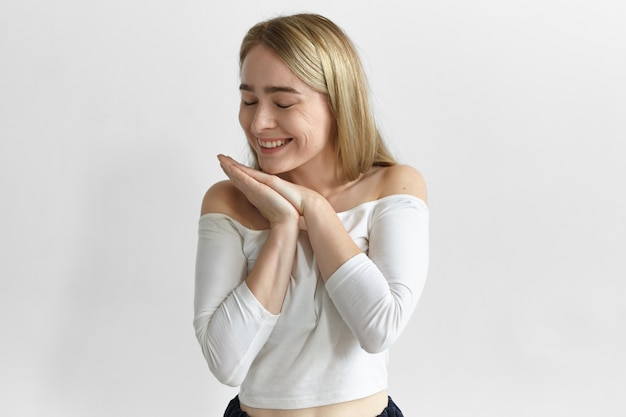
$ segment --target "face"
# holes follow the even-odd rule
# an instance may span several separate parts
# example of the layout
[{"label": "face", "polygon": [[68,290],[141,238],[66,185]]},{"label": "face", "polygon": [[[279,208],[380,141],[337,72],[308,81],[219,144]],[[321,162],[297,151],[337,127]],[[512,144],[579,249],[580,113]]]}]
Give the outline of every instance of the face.
[{"label": "face", "polygon": [[265,172],[294,179],[297,173],[316,172],[330,169],[337,163],[331,138],[334,122],[326,97],[310,87],[291,72],[281,59],[261,43],[250,50],[243,62],[241,76],[241,102],[239,116],[240,123],[252,148],[256,153],[261,169]]}]

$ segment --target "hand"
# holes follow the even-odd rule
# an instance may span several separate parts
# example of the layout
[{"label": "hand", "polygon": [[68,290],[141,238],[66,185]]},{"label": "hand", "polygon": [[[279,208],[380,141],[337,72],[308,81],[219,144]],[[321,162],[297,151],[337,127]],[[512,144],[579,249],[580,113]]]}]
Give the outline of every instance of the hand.
[{"label": "hand", "polygon": [[226,156],[219,155],[220,161],[228,161],[228,163],[238,167],[242,171],[260,183],[264,184],[277,192],[291,203],[301,215],[304,213],[306,204],[311,199],[322,196],[310,189],[287,181],[275,175],[268,174],[261,171],[252,169],[235,161],[231,158]]},{"label": "hand", "polygon": [[274,179],[280,180],[280,178],[249,168],[241,164],[229,157],[222,155],[218,155],[221,167],[225,173],[233,182],[236,186],[270,223],[270,227],[284,223],[289,223],[297,225],[300,219],[300,213],[293,204],[270,185]]}]

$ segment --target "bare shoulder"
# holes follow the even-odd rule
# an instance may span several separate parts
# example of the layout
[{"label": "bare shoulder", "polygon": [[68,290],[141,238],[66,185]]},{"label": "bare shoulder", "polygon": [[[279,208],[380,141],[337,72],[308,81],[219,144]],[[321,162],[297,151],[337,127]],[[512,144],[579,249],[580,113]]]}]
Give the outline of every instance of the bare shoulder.
[{"label": "bare shoulder", "polygon": [[210,187],[205,194],[202,202],[201,213],[203,215],[209,213],[222,213],[233,216],[234,212],[233,209],[237,206],[237,202],[243,195],[234,185],[230,180],[226,180],[217,183]]},{"label": "bare shoulder", "polygon": [[411,166],[398,164],[381,169],[380,172],[378,182],[379,198],[385,197],[390,195],[399,194],[406,194],[415,196],[421,199],[425,202],[427,201],[427,191],[425,181],[420,172]]},{"label": "bare shoulder", "polygon": [[253,205],[249,202],[245,196],[234,184],[231,180],[226,180],[217,183],[210,187],[204,196],[201,208],[201,215],[212,213],[218,213],[225,214],[234,219],[246,227],[253,229],[264,229],[268,227],[267,222]]}]

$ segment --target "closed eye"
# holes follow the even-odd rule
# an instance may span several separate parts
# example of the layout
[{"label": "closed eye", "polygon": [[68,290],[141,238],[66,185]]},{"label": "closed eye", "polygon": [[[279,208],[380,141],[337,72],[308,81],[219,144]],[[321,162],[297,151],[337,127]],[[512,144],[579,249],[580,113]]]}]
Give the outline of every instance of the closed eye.
[{"label": "closed eye", "polygon": [[292,106],[292,104],[287,105],[283,105],[278,103],[276,103],[276,106],[282,109],[284,109],[288,108]]},{"label": "closed eye", "polygon": [[242,100],[242,102],[245,106],[249,106],[254,105],[258,103],[257,101],[253,101],[247,102],[249,101]]}]

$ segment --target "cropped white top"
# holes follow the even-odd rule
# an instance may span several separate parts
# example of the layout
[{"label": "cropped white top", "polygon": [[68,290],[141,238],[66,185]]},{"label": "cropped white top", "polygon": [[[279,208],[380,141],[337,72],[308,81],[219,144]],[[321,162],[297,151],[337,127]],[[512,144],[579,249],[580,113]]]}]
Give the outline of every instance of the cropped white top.
[{"label": "cropped white top", "polygon": [[348,260],[323,284],[307,234],[302,230],[298,239],[291,279],[280,315],[267,312],[251,292],[244,281],[252,267],[268,234],[268,230],[250,230],[225,214],[209,213],[200,217],[196,273],[194,327],[204,355],[213,374],[224,384],[240,387],[239,397],[242,403],[255,408],[292,409],[319,406],[362,398],[387,388],[388,348],[402,332],[415,308],[424,285],[428,266],[428,208],[422,200],[409,195],[394,195],[361,204],[338,215],[348,232],[363,252]]}]

